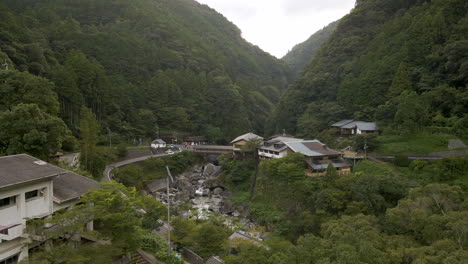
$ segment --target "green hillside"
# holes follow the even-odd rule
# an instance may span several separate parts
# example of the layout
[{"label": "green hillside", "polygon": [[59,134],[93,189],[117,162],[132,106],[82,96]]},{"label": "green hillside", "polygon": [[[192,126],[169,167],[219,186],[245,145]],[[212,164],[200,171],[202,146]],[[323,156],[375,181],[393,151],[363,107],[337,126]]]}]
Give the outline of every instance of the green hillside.
[{"label": "green hillside", "polygon": [[435,0],[431,1],[415,0],[408,1],[392,0],[363,0],[357,2],[352,12],[341,20],[336,29],[298,81],[287,90],[276,111],[272,130],[285,128],[289,131],[308,136],[313,136],[332,122],[343,118],[351,118],[376,121],[384,128],[396,130],[400,133],[417,131],[429,127],[434,131],[448,132],[462,136],[467,134],[468,83],[468,41],[468,2],[460,0]]},{"label": "green hillside", "polygon": [[296,45],[281,59],[286,62],[290,68],[295,78],[299,77],[305,67],[310,63],[312,59],[317,53],[321,47],[329,38],[336,28],[339,21],[335,21],[315,33],[308,39],[302,43]]},{"label": "green hillside", "polygon": [[[10,0],[0,3],[0,62],[9,64],[8,71],[2,70],[0,74],[2,94],[2,99],[12,105],[5,110],[12,110],[17,103],[38,104],[41,111],[61,118],[74,135],[78,135],[80,109],[84,106],[92,110],[99,122],[104,134],[108,130],[124,139],[143,137],[151,138],[155,136],[156,126],[162,131],[178,131],[190,134],[205,134],[212,140],[223,141],[248,130],[263,132],[265,120],[270,116],[274,105],[278,102],[281,91],[287,87],[289,79],[287,65],[244,40],[239,29],[214,10],[191,0],[104,0],[100,1],[84,0],[15,1]],[[0,153],[10,154],[22,150],[19,146],[9,147],[9,136],[0,137]],[[30,94],[22,90],[30,80],[42,85]]]}]

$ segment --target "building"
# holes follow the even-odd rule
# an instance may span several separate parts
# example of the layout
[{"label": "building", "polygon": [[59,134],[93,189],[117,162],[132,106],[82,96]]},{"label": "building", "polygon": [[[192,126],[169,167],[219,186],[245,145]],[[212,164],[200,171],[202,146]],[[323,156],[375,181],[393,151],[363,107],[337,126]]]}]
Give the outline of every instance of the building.
[{"label": "building", "polygon": [[186,143],[187,141],[187,145],[204,145],[208,144],[208,139],[206,137],[202,136],[192,136],[194,137],[190,137],[185,140]]},{"label": "building", "polygon": [[264,144],[258,148],[258,156],[262,159],[276,158],[280,158],[285,157],[288,153],[292,153],[291,152],[285,143],[288,142],[303,141],[303,139],[298,139],[291,136],[284,136],[280,135],[282,136],[275,136],[269,140],[262,143]]},{"label": "building", "polygon": [[261,137],[253,133],[249,132],[234,139],[231,143],[233,146],[233,150],[234,152],[238,152],[241,151],[242,147],[246,145],[248,141],[255,139],[263,140],[263,137]]},{"label": "building", "polygon": [[[72,172],[63,169],[25,154],[0,157],[0,263],[15,263],[25,258],[29,255],[29,250],[36,246],[25,232],[26,225],[28,220],[48,217],[58,210],[69,207],[80,202],[80,197],[85,194],[91,189],[101,186],[97,182]],[[92,224],[88,224],[88,228],[92,228]]]},{"label": "building", "polygon": [[372,122],[368,122],[351,120],[343,120],[338,122],[331,125],[331,127],[337,129],[335,130],[344,136],[358,135],[361,134],[369,134],[378,135],[379,133],[378,127],[376,123]]},{"label": "building", "polygon": [[317,140],[306,140],[304,141],[296,141],[284,142],[290,152],[295,153],[300,153],[305,156],[305,160],[308,166],[308,170],[307,174],[310,176],[316,176],[324,174],[330,164],[335,167],[339,174],[351,173],[351,167],[349,163],[343,159],[343,155],[341,152],[333,150],[329,148],[324,144]]},{"label": "building", "polygon": [[164,140],[160,139],[155,139],[157,140],[152,141],[151,146],[151,148],[156,149],[162,148],[166,148],[166,142]]}]

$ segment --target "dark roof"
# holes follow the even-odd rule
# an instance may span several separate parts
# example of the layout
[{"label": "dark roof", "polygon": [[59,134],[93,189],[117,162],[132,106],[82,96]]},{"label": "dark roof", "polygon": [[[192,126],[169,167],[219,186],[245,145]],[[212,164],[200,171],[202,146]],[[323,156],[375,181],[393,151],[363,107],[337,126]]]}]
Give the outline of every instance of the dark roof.
[{"label": "dark roof", "polygon": [[355,120],[342,120],[338,122],[331,125],[333,127],[341,127],[350,123],[354,121]]},{"label": "dark roof", "polygon": [[329,164],[331,164],[336,168],[349,168],[350,166],[350,164],[344,160],[340,159],[336,159],[334,160],[316,161],[312,161],[306,160],[306,163],[312,168],[316,170],[322,170],[327,169]]},{"label": "dark roof", "polygon": [[346,129],[352,129],[356,127],[360,129],[362,131],[377,131],[378,129],[376,123],[374,122],[354,121],[352,120],[345,120],[341,121],[330,126],[334,127],[338,127]]},{"label": "dark roof", "polygon": [[3,188],[14,185],[44,179],[50,178],[58,175],[58,174],[66,172],[65,170],[53,165],[33,157],[26,154],[19,154],[10,156],[0,157],[0,188]]},{"label": "dark roof", "polygon": [[79,197],[87,193],[92,189],[96,189],[100,187],[99,183],[93,180],[75,173],[68,171],[64,174],[62,174],[53,179],[53,191],[54,201],[60,203],[74,199]]},{"label": "dark roof", "polygon": [[204,136],[195,136],[187,138],[186,142],[187,141],[188,142],[203,142],[208,141],[206,137]]}]

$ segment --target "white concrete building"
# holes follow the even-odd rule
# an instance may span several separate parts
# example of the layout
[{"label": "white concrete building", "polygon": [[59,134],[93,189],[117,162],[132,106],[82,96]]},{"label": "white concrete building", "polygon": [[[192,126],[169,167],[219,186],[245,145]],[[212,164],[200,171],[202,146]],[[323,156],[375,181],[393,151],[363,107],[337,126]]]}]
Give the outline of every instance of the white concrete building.
[{"label": "white concrete building", "polygon": [[27,234],[24,232],[28,219],[44,218],[51,215],[56,211],[70,206],[79,203],[80,196],[86,193],[91,189],[95,188],[99,188],[99,183],[85,177],[63,169],[25,154],[0,157],[0,264],[7,263],[15,263],[27,257],[29,250],[34,244]]},{"label": "white concrete building", "polygon": [[161,139],[158,139],[154,140],[151,144],[151,148],[157,149],[160,148],[166,148],[166,146],[167,146],[165,141]]},{"label": "white concrete building", "polygon": [[261,158],[282,158],[288,155],[288,154],[292,152],[290,151],[285,143],[288,142],[295,142],[304,140],[302,139],[298,139],[293,137],[285,136],[277,136],[265,142],[264,141],[263,146],[262,146],[258,148],[258,156]]}]

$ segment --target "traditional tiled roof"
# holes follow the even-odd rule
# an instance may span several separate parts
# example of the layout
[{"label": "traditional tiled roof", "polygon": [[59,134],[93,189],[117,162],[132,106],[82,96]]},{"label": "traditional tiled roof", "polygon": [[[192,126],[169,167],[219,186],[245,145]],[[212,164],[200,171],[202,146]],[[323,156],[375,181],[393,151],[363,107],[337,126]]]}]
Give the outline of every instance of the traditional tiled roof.
[{"label": "traditional tiled roof", "polygon": [[330,160],[314,161],[306,160],[307,164],[312,168],[316,170],[323,170],[328,168],[329,164],[331,164],[336,168],[348,168],[350,167],[349,163],[344,160],[340,159],[335,159],[337,160]]},{"label": "traditional tiled roof", "polygon": [[[346,129],[352,129],[356,127],[360,130],[363,131],[376,131],[379,129],[378,128],[375,122],[354,121],[352,121],[354,120],[345,120],[341,121],[332,125],[332,127],[338,127]],[[351,122],[346,122],[349,121]]]},{"label": "traditional tiled roof", "polygon": [[263,137],[261,137],[253,133],[249,132],[250,133],[247,133],[236,138],[232,141],[230,142],[233,143],[243,140],[248,141],[252,139],[258,138],[259,139],[263,139]]},{"label": "traditional tiled roof", "polygon": [[38,159],[26,154],[18,154],[20,155],[15,155],[0,157],[0,188],[3,188],[23,183],[35,181],[49,178],[54,177],[61,173],[65,173],[65,170],[53,165]]}]

